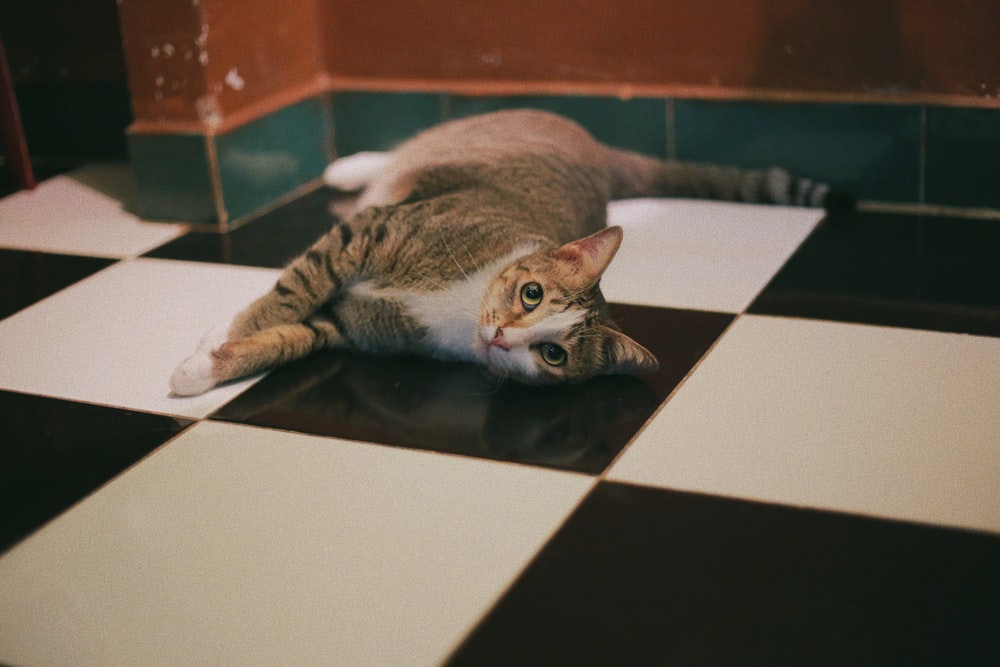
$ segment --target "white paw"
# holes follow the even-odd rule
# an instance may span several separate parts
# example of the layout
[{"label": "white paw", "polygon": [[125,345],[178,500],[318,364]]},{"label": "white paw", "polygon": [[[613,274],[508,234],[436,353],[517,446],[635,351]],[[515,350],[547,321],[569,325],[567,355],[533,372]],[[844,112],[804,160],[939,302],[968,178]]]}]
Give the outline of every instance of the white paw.
[{"label": "white paw", "polygon": [[208,331],[201,340],[197,348],[198,352],[210,351],[220,348],[227,340],[228,332],[232,325],[232,321],[228,320],[219,324]]},{"label": "white paw", "polygon": [[216,382],[212,375],[212,357],[209,350],[199,350],[179,365],[170,378],[170,389],[175,396],[192,396],[204,393],[215,386]]},{"label": "white paw", "polygon": [[393,158],[392,154],[387,152],[360,152],[346,157],[337,159],[326,168],[323,175],[324,182],[332,188],[345,192],[354,192],[362,189],[385,169],[391,162]]}]

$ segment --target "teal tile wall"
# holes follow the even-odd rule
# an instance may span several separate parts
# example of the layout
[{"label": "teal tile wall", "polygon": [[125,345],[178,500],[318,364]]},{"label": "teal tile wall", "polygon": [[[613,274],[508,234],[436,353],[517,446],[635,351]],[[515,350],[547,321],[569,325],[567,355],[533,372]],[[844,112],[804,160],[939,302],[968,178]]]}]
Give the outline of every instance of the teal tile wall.
[{"label": "teal tile wall", "polygon": [[667,157],[666,99],[636,98],[627,100],[578,96],[509,96],[505,97],[452,97],[449,106],[450,117],[457,118],[504,109],[519,108],[532,108],[552,111],[573,119],[586,128],[598,139],[608,144],[658,157]]},{"label": "teal tile wall", "polygon": [[332,101],[334,136],[337,155],[347,155],[361,151],[379,151],[388,150],[417,132],[440,122],[444,119],[445,96],[439,94],[419,93],[392,93],[344,92],[333,94]]},{"label": "teal tile wall", "polygon": [[219,207],[213,190],[207,142],[209,138],[201,134],[132,134],[128,135],[129,152],[136,183],[138,214],[144,218],[154,220],[173,220],[197,223],[218,223]]},{"label": "teal tile wall", "polygon": [[320,176],[332,157],[330,122],[328,106],[324,99],[314,98],[291,105],[232,131],[216,136],[216,148],[223,201],[230,220],[241,218],[269,204]]},{"label": "teal tile wall", "polygon": [[367,150],[388,150],[417,132],[445,120],[512,108],[532,108],[549,110],[574,119],[606,143],[663,157],[667,155],[666,100],[649,98],[627,100],[578,96],[449,96],[441,94],[348,92],[334,94],[332,103],[337,154],[344,155]]},{"label": "teal tile wall", "polygon": [[926,198],[928,203],[948,205],[1000,208],[1000,110],[935,107],[929,107],[927,111],[926,161]]},{"label": "teal tile wall", "polygon": [[[135,173],[140,214],[147,218],[227,225],[270,205],[280,198],[317,179],[333,156],[331,121],[328,99],[314,98],[294,104],[226,133],[213,136],[200,134],[130,134],[128,138],[130,158]],[[218,188],[213,184],[209,142],[214,142],[217,169]]]},{"label": "teal tile wall", "polygon": [[676,101],[674,110],[677,159],[725,163],[751,168],[781,166],[799,175],[823,181],[852,192],[861,199],[917,203],[920,193],[920,171],[921,113],[919,107],[845,104],[774,104],[739,102]]},{"label": "teal tile wall", "polygon": [[246,217],[318,177],[331,155],[345,155],[364,150],[387,150],[415,133],[441,121],[506,108],[526,107],[546,109],[574,118],[604,142],[661,157],[734,164],[750,168],[777,165],[850,191],[863,200],[1000,208],[1000,110],[887,105],[732,102],[637,98],[628,100],[579,96],[526,96],[480,97],[422,93],[340,92],[298,103],[215,138],[219,193],[214,193],[206,141],[214,140],[200,135],[129,135],[129,146],[139,188],[141,213],[149,218],[209,222]]}]

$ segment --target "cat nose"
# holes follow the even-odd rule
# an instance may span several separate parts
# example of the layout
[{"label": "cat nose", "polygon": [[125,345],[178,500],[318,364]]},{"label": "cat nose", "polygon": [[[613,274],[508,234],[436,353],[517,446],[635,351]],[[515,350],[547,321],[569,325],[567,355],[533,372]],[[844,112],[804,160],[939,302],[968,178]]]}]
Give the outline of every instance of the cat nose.
[{"label": "cat nose", "polygon": [[491,346],[496,346],[506,350],[510,350],[510,344],[504,337],[502,328],[498,327],[495,333],[493,338],[490,343]]}]

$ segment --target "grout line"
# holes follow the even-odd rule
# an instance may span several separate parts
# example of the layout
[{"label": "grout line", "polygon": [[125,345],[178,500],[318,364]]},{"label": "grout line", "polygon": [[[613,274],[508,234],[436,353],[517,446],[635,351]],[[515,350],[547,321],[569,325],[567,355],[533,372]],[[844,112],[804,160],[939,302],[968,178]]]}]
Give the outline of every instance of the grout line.
[{"label": "grout line", "polygon": [[578,497],[561,520],[557,522],[547,537],[539,541],[535,549],[506,583],[498,595],[481,609],[478,614],[467,627],[462,635],[455,640],[442,663],[447,664],[451,661],[502,603],[507,599],[513,589],[540,557],[547,550],[564,528],[580,510],[583,504],[590,499],[596,489],[604,480],[597,476],[592,476],[589,488]]},{"label": "grout line", "polygon": [[203,138],[209,171],[210,185],[217,220],[213,223],[219,231],[226,231],[229,227],[229,223],[221,181],[220,167],[216,147],[216,138],[214,134],[206,133]]},{"label": "grout line", "polygon": [[857,207],[861,212],[888,213],[904,215],[927,216],[1000,221],[1000,209],[940,205],[934,204],[876,201],[862,200]]},{"label": "grout line", "polygon": [[927,162],[927,106],[923,104],[920,108],[920,124],[918,170],[918,194],[917,201],[922,205],[926,205],[926,184]]},{"label": "grout line", "polygon": [[676,121],[675,104],[673,98],[667,98],[666,103],[665,120],[666,124],[667,158],[672,161],[677,159],[677,134]]},{"label": "grout line", "polygon": [[444,122],[449,120],[452,118],[453,110],[453,95],[446,93],[439,93],[439,115],[438,122]]},{"label": "grout line", "polygon": [[748,314],[745,306],[739,313],[724,313],[732,316],[732,318],[702,355],[674,387],[653,412],[619,451],[596,476],[597,482],[614,482],[619,480],[608,480],[608,475],[617,463],[635,443],[655,419],[663,412],[665,408],[698,370],[740,318]]}]

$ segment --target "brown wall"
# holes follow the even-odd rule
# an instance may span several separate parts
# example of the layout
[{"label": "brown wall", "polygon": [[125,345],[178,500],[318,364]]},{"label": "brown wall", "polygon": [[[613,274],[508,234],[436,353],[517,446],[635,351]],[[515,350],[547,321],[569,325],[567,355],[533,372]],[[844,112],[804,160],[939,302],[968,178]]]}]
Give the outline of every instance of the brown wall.
[{"label": "brown wall", "polygon": [[437,0],[403,3],[393,0],[324,0],[320,2],[327,69],[332,75],[364,80],[397,79],[432,83],[458,89],[495,86],[562,87],[587,91],[630,92],[721,97],[788,95],[801,97],[868,96],[915,101],[941,100],[996,106],[1000,95],[1000,3],[992,0],[548,0],[541,2],[504,2]]},{"label": "brown wall", "polygon": [[552,0],[530,2],[355,0],[207,0],[172,3],[121,0],[120,9],[137,126],[148,131],[184,127],[218,130],[320,91],[347,88],[444,90],[469,93],[560,92],[618,95],[652,94],[661,96],[929,103],[1000,107],[1000,2],[985,0]]},{"label": "brown wall", "polygon": [[119,8],[136,120],[141,129],[196,126],[214,130],[240,123],[243,118],[263,114],[326,89],[316,0],[238,0],[202,0],[198,2],[150,2],[146,0],[121,0]]}]

